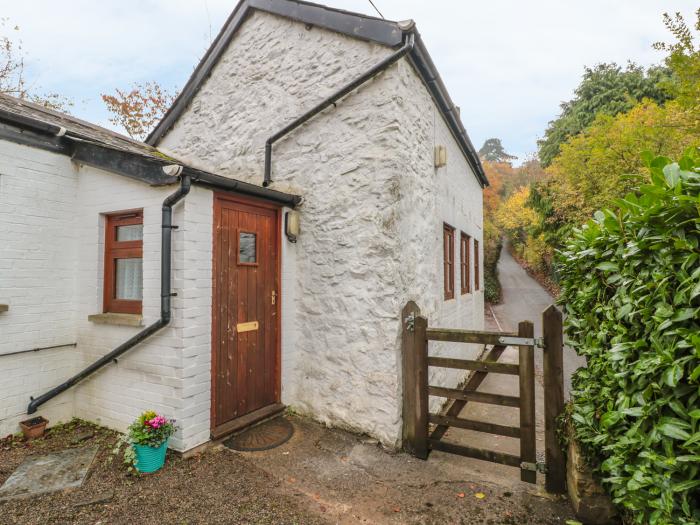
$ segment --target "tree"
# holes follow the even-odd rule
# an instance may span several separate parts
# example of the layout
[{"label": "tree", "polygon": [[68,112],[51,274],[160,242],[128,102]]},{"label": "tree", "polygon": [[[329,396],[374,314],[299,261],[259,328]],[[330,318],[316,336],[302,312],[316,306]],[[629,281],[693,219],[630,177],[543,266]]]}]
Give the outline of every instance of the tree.
[{"label": "tree", "polygon": [[548,169],[553,194],[552,207],[557,222],[573,225],[584,223],[595,210],[609,206],[615,198],[620,198],[645,179],[646,175],[640,156],[641,151],[647,150],[656,155],[663,153],[678,157],[688,146],[700,146],[700,134],[686,126],[684,122],[685,112],[673,101],[662,108],[654,102],[647,100],[626,113],[613,117],[601,114],[589,128],[563,145],[561,153]]},{"label": "tree", "polygon": [[524,243],[526,239],[528,231],[533,227],[537,225],[537,217],[534,211],[526,205],[529,199],[529,187],[526,186],[519,189],[512,194],[503,204],[499,209],[497,215],[497,221],[499,225],[515,243]]},{"label": "tree", "polygon": [[154,81],[145,83],[135,83],[129,91],[115,89],[115,95],[102,94],[101,96],[109,111],[112,115],[109,120],[113,124],[122,127],[129,136],[137,140],[145,140],[149,133],[160,120],[178,95],[169,92]]},{"label": "tree", "polygon": [[[696,47],[692,30],[688,26],[682,16],[677,12],[673,18],[667,12],[663,15],[665,25],[676,39],[676,42],[671,44],[659,42],[653,45],[656,49],[668,52],[666,64],[673,73],[675,82],[669,83],[669,89],[679,105],[687,110],[687,126],[699,128],[700,94],[700,46]],[[700,8],[696,13],[697,19],[695,25],[695,30],[700,31]]]},{"label": "tree", "polygon": [[511,155],[506,152],[499,138],[489,138],[484,143],[478,153],[481,159],[485,161],[502,163],[500,162],[509,162],[518,158]]},{"label": "tree", "polygon": [[561,104],[561,115],[549,123],[544,138],[538,141],[540,161],[544,167],[549,166],[560,151],[561,145],[581,132],[593,122],[597,115],[601,114],[613,116],[628,111],[644,99],[649,99],[661,105],[671,98],[670,87],[672,83],[670,71],[663,67],[652,67],[646,70],[642,67],[630,62],[625,69],[614,63],[597,65],[593,68],[585,68],[582,80],[575,91],[574,98]]},{"label": "tree", "polygon": [[36,87],[30,88],[25,77],[25,58],[21,39],[18,38],[19,26],[11,26],[8,18],[0,18],[0,93],[12,96],[38,104],[50,109],[66,112],[74,105],[69,99],[57,93],[40,93]]}]

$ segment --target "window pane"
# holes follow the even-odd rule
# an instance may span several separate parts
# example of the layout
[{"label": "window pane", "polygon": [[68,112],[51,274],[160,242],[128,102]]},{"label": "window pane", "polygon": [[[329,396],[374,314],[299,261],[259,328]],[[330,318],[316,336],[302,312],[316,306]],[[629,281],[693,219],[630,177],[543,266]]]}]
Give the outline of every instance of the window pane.
[{"label": "window pane", "polygon": [[142,270],[142,258],[131,258],[129,259],[118,259],[115,261],[116,273],[115,298],[125,300],[142,300],[142,294],[143,279]]},{"label": "window pane", "polygon": [[256,234],[247,232],[239,232],[239,263],[256,263]]},{"label": "window pane", "polygon": [[116,239],[118,242],[127,241],[134,241],[143,239],[143,224],[133,224],[135,225],[117,226],[116,231]]}]

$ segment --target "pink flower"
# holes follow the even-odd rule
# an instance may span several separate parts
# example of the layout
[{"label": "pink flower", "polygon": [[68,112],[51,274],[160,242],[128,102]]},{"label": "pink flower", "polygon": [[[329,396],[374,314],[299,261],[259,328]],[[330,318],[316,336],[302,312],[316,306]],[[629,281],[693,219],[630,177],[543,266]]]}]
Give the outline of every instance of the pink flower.
[{"label": "pink flower", "polygon": [[167,419],[162,416],[157,416],[152,419],[146,421],[146,424],[151,427],[157,429],[167,424]]}]

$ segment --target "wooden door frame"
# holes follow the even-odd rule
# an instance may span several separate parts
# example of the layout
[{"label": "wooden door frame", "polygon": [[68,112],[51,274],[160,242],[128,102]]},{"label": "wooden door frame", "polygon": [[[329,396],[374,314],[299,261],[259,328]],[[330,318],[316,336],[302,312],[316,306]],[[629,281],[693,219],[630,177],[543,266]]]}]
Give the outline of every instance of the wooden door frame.
[{"label": "wooden door frame", "polygon": [[[212,269],[212,308],[211,331],[210,430],[212,439],[216,439],[282,411],[284,407],[281,403],[281,345],[282,335],[281,312],[282,296],[281,281],[282,243],[282,205],[277,204],[264,200],[221,191],[213,191],[213,198]],[[275,266],[274,287],[277,293],[274,308],[276,318],[275,327],[276,336],[275,347],[275,403],[239,417],[221,425],[216,426],[216,390],[215,385],[217,372],[216,363],[216,354],[218,350],[218,341],[215,337],[218,318],[217,287],[217,249],[219,244],[217,226],[217,222],[222,206],[222,202],[231,202],[245,207],[256,208],[262,208],[274,211],[275,247],[277,258],[277,262]]]}]

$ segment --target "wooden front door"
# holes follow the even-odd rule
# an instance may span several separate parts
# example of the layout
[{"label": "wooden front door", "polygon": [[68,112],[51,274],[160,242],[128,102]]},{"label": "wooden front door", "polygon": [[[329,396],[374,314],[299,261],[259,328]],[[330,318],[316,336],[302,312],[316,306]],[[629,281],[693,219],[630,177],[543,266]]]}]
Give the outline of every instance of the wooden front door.
[{"label": "wooden front door", "polygon": [[216,193],[214,205],[212,376],[212,435],[216,437],[243,426],[236,422],[253,423],[258,413],[262,418],[280,403],[279,305],[279,209],[267,203]]}]

